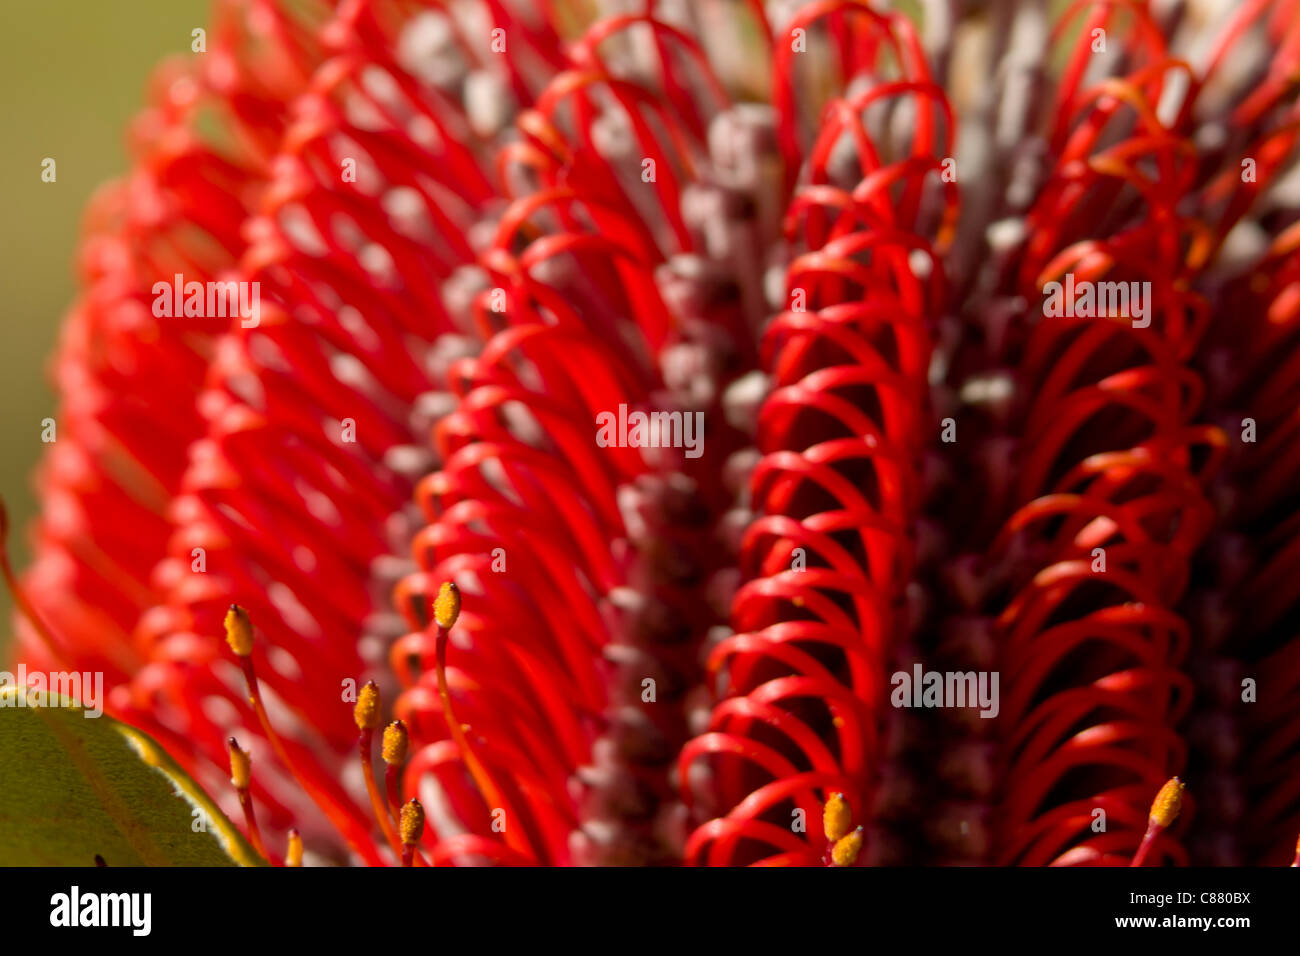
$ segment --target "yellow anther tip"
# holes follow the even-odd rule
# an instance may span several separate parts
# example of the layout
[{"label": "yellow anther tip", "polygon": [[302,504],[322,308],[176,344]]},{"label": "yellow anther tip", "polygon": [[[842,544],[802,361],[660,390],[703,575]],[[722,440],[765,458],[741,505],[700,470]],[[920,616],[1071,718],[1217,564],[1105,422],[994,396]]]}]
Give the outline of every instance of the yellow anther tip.
[{"label": "yellow anther tip", "polygon": [[864,842],[864,832],[862,826],[858,828],[839,839],[834,845],[831,852],[831,861],[833,866],[840,867],[852,866],[857,860]]},{"label": "yellow anther tip", "polygon": [[438,625],[445,629],[451,628],[455,623],[459,615],[461,604],[461,598],[457,586],[451,582],[443,582],[434,603],[434,616]]},{"label": "yellow anther tip", "polygon": [[237,605],[231,604],[225,618],[226,639],[233,652],[240,657],[247,657],[252,654],[253,644],[253,631],[250,619],[246,611]]},{"label": "yellow anther tip", "polygon": [[1173,777],[1163,785],[1152,803],[1149,820],[1151,824],[1164,828],[1170,826],[1178,816],[1181,807],[1184,785],[1177,777]]},{"label": "yellow anther tip", "polygon": [[421,804],[414,797],[401,808],[399,822],[400,835],[403,845],[414,846],[418,843],[422,835],[425,823],[425,814]]},{"label": "yellow anther tip", "polygon": [[404,725],[400,720],[396,720],[387,725],[383,734],[381,751],[383,759],[387,765],[400,765],[405,762],[408,749],[408,734]]},{"label": "yellow anther tip", "polygon": [[288,834],[288,851],[286,857],[286,866],[293,867],[300,867],[302,864],[303,852],[303,845],[301,837],[299,833],[296,829],[291,829]]},{"label": "yellow anther tip", "polygon": [[251,759],[249,754],[241,749],[234,737],[229,737],[228,746],[230,756],[231,780],[236,789],[242,791],[249,789],[251,781]]},{"label": "yellow anther tip", "polygon": [[824,833],[827,840],[833,842],[839,840],[847,834],[851,828],[851,811],[847,801],[842,793],[834,793],[829,796],[824,808],[823,819]]},{"label": "yellow anther tip", "polygon": [[354,708],[354,719],[358,728],[362,730],[373,730],[378,726],[380,715],[380,696],[378,688],[374,681],[369,681],[360,689]]}]

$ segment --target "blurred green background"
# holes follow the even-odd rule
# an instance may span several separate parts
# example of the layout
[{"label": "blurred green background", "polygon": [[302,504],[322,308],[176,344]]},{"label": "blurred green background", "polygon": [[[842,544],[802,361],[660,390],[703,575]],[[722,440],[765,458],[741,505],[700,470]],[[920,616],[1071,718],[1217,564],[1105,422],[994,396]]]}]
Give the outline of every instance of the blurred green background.
[{"label": "blurred green background", "polygon": [[[10,553],[20,569],[27,561],[26,528],[34,512],[31,472],[41,452],[40,419],[54,414],[54,403],[45,380],[46,361],[55,340],[59,320],[76,293],[72,260],[84,206],[94,187],[126,170],[125,129],[142,102],[148,76],[158,61],[171,54],[190,55],[191,29],[208,25],[209,0],[0,0],[0,279],[0,489],[10,510]],[[0,650],[11,634],[8,593],[0,601]],[[46,156],[57,160],[57,183],[41,182],[41,161]]]}]

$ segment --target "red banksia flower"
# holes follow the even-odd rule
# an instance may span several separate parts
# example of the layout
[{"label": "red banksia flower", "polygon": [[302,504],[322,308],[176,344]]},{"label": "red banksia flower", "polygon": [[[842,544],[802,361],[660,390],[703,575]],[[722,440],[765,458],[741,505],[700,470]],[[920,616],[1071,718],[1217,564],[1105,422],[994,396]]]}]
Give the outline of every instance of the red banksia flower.
[{"label": "red banksia flower", "polygon": [[104,671],[111,714],[150,732],[245,826],[251,844],[273,863],[778,865],[1288,863],[1300,819],[1300,604],[1296,604],[1300,279],[1296,147],[1300,3],[1192,1],[926,2],[915,16],[863,0],[580,3],[226,0],[216,4],[208,50],[159,74],[129,175],[94,201],[83,246],[83,286],[53,364],[60,430],[37,480],[42,502],[18,651],[29,667]]}]

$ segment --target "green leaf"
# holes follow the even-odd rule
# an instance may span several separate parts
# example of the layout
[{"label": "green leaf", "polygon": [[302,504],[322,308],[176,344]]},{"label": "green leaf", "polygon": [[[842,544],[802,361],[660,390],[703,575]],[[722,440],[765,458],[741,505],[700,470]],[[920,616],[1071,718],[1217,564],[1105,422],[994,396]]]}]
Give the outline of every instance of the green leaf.
[{"label": "green leaf", "polygon": [[263,861],[202,789],[147,735],[107,716],[93,717],[63,695],[39,694],[15,685],[0,686],[0,865],[93,866],[97,854],[110,866],[212,866],[261,865]]}]

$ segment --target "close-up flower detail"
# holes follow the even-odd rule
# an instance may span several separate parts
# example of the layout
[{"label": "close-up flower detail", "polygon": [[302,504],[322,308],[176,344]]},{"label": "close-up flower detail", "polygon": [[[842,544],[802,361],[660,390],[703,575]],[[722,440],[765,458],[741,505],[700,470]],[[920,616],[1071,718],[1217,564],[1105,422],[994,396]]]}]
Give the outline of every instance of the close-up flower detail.
[{"label": "close-up flower detail", "polygon": [[[206,50],[161,66],[129,135],[131,170],[91,201],[77,260],[80,285],[50,365],[59,431],[39,467],[31,565],[16,578],[15,666],[103,672],[108,714],[154,737],[273,865],[1018,865],[1035,866],[1290,865],[1300,827],[1300,86],[1300,3],[1290,0],[214,0]],[[253,308],[211,312],[213,286],[248,292]]]}]

